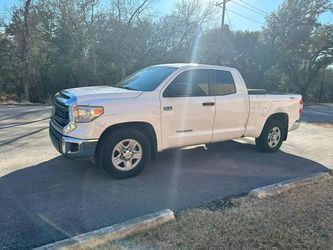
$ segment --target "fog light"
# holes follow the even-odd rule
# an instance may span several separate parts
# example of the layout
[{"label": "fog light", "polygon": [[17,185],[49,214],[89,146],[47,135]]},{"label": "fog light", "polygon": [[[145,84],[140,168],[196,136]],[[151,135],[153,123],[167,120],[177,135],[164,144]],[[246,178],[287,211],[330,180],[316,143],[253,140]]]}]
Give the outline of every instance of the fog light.
[{"label": "fog light", "polygon": [[75,143],[68,143],[70,144],[69,148],[71,153],[75,153],[79,151],[79,144]]},{"label": "fog light", "polygon": [[76,125],[74,122],[70,122],[68,125],[63,128],[63,131],[67,134],[73,131],[74,129],[75,131]]}]

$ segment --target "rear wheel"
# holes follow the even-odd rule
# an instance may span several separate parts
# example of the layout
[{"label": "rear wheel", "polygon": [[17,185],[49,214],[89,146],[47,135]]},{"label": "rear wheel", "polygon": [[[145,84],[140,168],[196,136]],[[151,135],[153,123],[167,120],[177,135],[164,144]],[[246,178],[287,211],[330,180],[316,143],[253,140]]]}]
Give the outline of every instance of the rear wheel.
[{"label": "rear wheel", "polygon": [[132,177],[141,172],[147,163],[150,157],[150,143],[146,136],[138,130],[134,128],[125,128],[113,131],[104,135],[97,150],[97,165],[106,172],[115,178],[122,179]]},{"label": "rear wheel", "polygon": [[280,121],[276,120],[269,120],[265,125],[261,134],[257,139],[256,137],[256,145],[258,150],[264,152],[269,153],[276,152],[281,146],[283,141],[284,129],[285,129],[283,125]]}]

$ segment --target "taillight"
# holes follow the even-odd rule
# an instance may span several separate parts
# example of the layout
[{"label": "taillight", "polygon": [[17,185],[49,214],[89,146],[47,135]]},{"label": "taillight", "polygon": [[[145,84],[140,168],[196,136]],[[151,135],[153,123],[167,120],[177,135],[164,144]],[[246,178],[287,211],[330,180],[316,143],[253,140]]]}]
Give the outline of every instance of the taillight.
[{"label": "taillight", "polygon": [[300,106],[299,113],[302,113],[303,111],[303,101],[301,97],[300,102]]}]

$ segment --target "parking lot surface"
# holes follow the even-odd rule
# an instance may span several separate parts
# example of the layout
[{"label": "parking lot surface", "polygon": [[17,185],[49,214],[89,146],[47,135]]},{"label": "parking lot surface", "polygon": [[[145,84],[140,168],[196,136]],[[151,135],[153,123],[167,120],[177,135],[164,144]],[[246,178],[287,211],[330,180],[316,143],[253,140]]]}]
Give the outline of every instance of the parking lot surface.
[{"label": "parking lot surface", "polygon": [[51,144],[48,135],[48,124],[51,108],[47,106],[19,105],[0,105],[0,249],[28,249],[107,226],[163,209],[168,208],[176,210],[201,204],[226,197],[245,194],[255,188],[333,168],[333,124],[333,105],[306,106],[302,119],[306,122],[296,131],[289,134],[288,140],[276,154],[266,154],[256,151],[253,140],[246,138],[238,140],[209,145],[207,150],[201,147],[189,150],[172,150],[158,154],[158,160],[151,162],[139,176],[125,180],[115,180],[105,175],[89,162],[68,160],[59,155]]}]

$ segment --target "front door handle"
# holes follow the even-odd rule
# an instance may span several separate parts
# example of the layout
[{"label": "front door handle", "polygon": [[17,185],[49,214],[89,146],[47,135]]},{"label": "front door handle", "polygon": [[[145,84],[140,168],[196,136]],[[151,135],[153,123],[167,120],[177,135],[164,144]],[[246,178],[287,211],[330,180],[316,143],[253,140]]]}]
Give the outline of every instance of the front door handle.
[{"label": "front door handle", "polygon": [[204,106],[214,106],[215,104],[215,102],[205,102],[201,104]]}]

